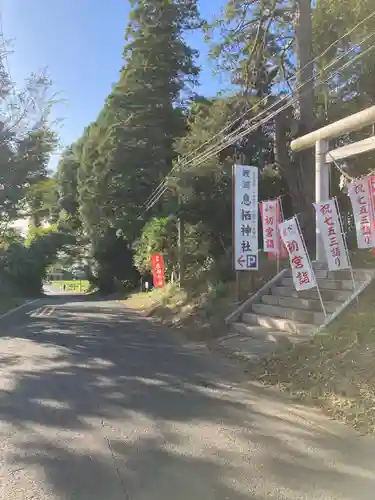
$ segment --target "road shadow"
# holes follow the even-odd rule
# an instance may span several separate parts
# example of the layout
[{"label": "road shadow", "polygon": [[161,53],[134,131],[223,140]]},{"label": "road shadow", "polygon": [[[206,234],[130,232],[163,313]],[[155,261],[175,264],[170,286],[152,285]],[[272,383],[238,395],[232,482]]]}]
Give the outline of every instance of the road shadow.
[{"label": "road shadow", "polygon": [[375,445],[343,428],[342,435],[321,426],[325,424],[317,412],[299,405],[287,404],[283,395],[254,384],[245,384],[241,375],[230,363],[220,360],[200,346],[185,345],[168,332],[120,305],[65,298],[55,303],[46,303],[26,312],[30,317],[29,322],[19,321],[4,328],[0,340],[0,370],[4,383],[0,390],[0,421],[9,434],[7,462],[11,475],[17,471],[32,471],[43,476],[50,489],[50,498],[105,500],[131,499],[232,500],[277,498],[282,499],[372,499],[375,482],[373,456]]}]

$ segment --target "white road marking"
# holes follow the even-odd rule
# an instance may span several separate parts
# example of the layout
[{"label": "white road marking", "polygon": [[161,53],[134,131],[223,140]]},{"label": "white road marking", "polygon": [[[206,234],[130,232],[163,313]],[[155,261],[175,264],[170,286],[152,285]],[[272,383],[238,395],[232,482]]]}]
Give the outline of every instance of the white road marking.
[{"label": "white road marking", "polygon": [[38,301],[42,300],[38,298],[31,301],[29,301],[23,304],[12,309],[1,315],[0,316],[0,320],[20,310],[25,307],[37,302]]}]

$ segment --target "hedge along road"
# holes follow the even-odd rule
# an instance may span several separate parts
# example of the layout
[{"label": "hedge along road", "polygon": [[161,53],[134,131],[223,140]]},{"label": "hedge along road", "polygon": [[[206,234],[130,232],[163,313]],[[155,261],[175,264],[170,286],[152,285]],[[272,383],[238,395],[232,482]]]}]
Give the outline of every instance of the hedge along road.
[{"label": "hedge along road", "polygon": [[197,345],[185,344],[174,334],[158,327],[115,302],[94,301],[87,297],[60,297],[46,297],[3,318],[0,340],[0,498],[10,500],[59,500],[63,499],[98,500],[175,500],[316,499],[364,500],[373,498],[375,484],[374,443],[370,438],[360,437],[342,425],[332,423],[318,412],[285,400],[280,394],[245,381],[243,372],[229,362]]}]

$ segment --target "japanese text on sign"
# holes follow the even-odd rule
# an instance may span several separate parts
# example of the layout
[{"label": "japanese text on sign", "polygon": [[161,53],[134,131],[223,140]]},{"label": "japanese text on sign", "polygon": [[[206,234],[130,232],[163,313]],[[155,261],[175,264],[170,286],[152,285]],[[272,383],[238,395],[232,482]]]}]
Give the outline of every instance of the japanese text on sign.
[{"label": "japanese text on sign", "polygon": [[258,269],[258,168],[253,166],[235,165],[233,175],[234,173],[234,265],[236,270],[254,270]]},{"label": "japanese text on sign", "polygon": [[271,200],[262,202],[261,211],[262,215],[263,231],[263,243],[265,252],[277,253],[279,245],[278,246],[279,241],[278,228],[278,207],[279,199],[274,199],[276,200]]},{"label": "japanese text on sign", "polygon": [[[284,244],[280,236],[279,229],[279,225],[283,220],[282,208],[281,204],[281,200],[279,197],[277,200],[277,225],[276,223],[277,231],[277,251],[272,252],[268,252],[268,260],[284,259],[288,258],[288,253]],[[261,209],[261,216],[263,211],[262,203],[260,207]]]},{"label": "japanese text on sign", "polygon": [[357,241],[358,248],[371,248],[373,245],[373,232],[374,234],[370,197],[369,178],[365,176],[365,178],[357,180],[348,185],[348,193],[351,201],[353,212],[356,229]]},{"label": "japanese text on sign", "polygon": [[316,213],[318,226],[322,240],[327,259],[328,269],[332,271],[342,269],[348,269],[350,266],[342,232],[336,203],[334,199],[314,204]]},{"label": "japanese text on sign", "polygon": [[315,275],[312,268],[311,263],[307,254],[302,236],[299,230],[296,218],[294,217],[279,224],[280,235],[287,249],[292,270],[293,281],[297,291],[310,289],[316,286],[316,282]]},{"label": "japanese text on sign", "polygon": [[370,197],[370,201],[372,220],[373,238],[373,245],[372,254],[375,255],[375,240],[374,242],[375,236],[375,175],[371,175],[370,177],[369,175],[369,185]]},{"label": "japanese text on sign", "polygon": [[158,254],[153,254],[151,258],[152,269],[153,279],[153,283],[155,288],[160,288],[164,287],[165,283],[164,269],[164,265],[163,256]]}]

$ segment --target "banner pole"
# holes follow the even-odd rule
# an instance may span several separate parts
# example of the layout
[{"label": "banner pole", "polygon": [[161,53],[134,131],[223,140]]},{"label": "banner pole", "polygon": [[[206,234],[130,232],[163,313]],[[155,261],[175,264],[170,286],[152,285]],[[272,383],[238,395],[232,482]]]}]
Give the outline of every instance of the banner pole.
[{"label": "banner pole", "polygon": [[[282,203],[282,197],[280,196],[276,199],[278,199],[278,207],[280,215],[280,219],[279,223],[284,221],[285,218],[284,215]],[[278,237],[279,253],[279,257],[281,257],[281,253],[283,248],[283,242],[280,234],[279,227],[278,229]]]},{"label": "banner pole", "polygon": [[284,222],[284,215],[281,199],[282,199],[280,195],[277,199],[279,200],[279,207],[281,216]]},{"label": "banner pole", "polygon": [[309,254],[308,254],[305,242],[301,229],[297,215],[295,217],[297,226],[299,231],[304,248],[305,253],[306,255],[314,277],[316,285],[317,291],[321,305],[325,317],[327,317],[327,313],[324,304],[320,290],[315,272],[313,268],[311,260]]},{"label": "banner pole", "polygon": [[374,199],[373,188],[373,184],[372,180],[374,176],[374,174],[370,174],[368,175],[369,181],[368,179],[369,189],[370,200],[371,214],[371,237],[373,246],[372,249],[372,254],[374,257],[375,253],[375,208]]},{"label": "banner pole", "polygon": [[277,197],[277,209],[276,216],[278,220],[277,223],[276,235],[277,251],[277,274],[279,274],[280,270],[280,263],[281,245],[281,241],[279,227],[279,223],[282,222],[282,212],[280,200],[280,197]]},{"label": "banner pole", "polygon": [[[340,227],[343,237],[344,245],[348,262],[353,286],[353,291],[355,290],[356,286],[353,269],[351,261],[348,247],[347,242],[346,233],[344,232],[343,223],[337,200],[337,197],[333,197],[338,216]],[[357,303],[359,303],[359,298],[357,295],[356,301],[357,299]]]}]

